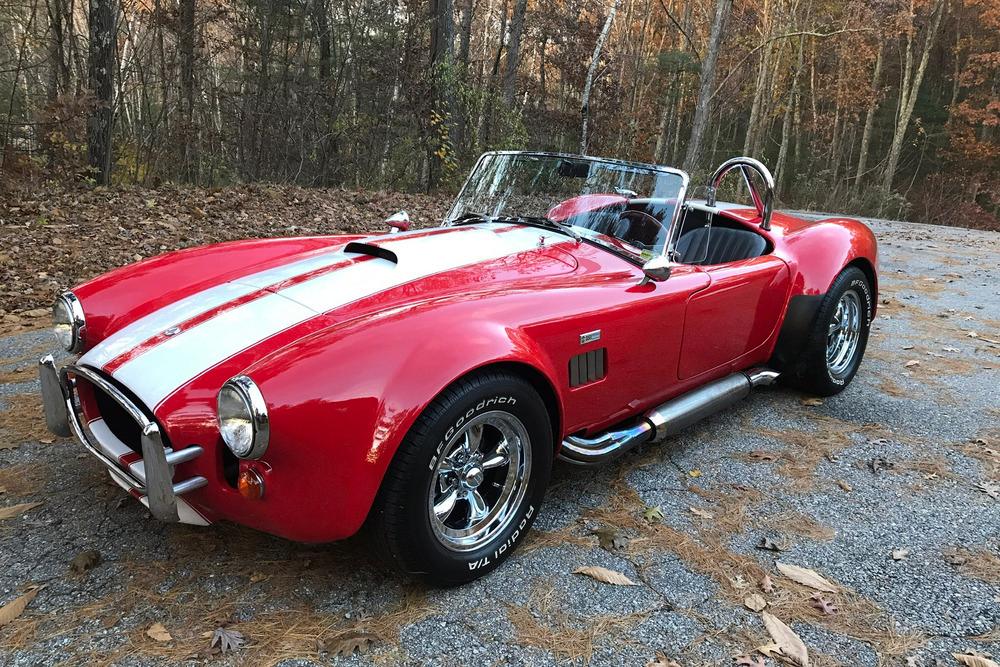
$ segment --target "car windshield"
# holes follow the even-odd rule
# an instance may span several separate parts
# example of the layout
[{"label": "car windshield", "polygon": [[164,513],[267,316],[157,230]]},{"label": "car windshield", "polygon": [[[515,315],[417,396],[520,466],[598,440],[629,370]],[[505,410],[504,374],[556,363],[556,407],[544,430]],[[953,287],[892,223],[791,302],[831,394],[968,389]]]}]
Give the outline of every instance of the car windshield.
[{"label": "car windshield", "polygon": [[647,259],[663,252],[687,184],[687,176],[682,172],[664,167],[575,156],[539,153],[497,152],[484,154],[475,166],[446,219],[444,224],[460,224],[466,222],[519,222],[560,228],[568,234],[598,243],[617,253]]}]

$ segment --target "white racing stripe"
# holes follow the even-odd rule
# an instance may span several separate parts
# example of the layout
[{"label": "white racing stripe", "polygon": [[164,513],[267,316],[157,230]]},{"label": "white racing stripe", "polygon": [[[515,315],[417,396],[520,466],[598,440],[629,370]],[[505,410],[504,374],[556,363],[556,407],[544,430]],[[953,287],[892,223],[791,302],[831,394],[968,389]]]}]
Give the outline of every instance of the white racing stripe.
[{"label": "white racing stripe", "polygon": [[[118,367],[112,375],[135,393],[152,410],[177,389],[224,360],[280,332],[333,309],[423,277],[500,258],[538,247],[542,236],[547,243],[566,239],[561,234],[529,227],[515,228],[493,226],[411,238],[404,234],[366,239],[398,254],[398,263],[379,258],[347,265],[223,312],[166,340]],[[141,319],[95,347],[81,359],[82,363],[99,366],[169,328],[250,292],[357,255],[338,251],[302,260],[256,274],[195,294]]]},{"label": "white racing stripe", "polygon": [[101,367],[138,345],[172,327],[262,288],[288,278],[336,263],[348,258],[339,249],[252,274],[231,282],[223,283],[185,297],[134,322],[111,335],[81,357],[81,363],[96,367]]}]

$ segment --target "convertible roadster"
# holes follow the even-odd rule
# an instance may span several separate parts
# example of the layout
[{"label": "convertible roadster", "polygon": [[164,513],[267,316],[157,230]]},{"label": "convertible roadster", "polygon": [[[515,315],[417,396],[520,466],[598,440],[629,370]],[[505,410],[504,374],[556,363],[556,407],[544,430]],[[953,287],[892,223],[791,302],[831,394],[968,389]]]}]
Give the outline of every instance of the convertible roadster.
[{"label": "convertible roadster", "polygon": [[[223,519],[302,542],[332,542],[368,528],[382,552],[400,568],[441,583],[461,583],[490,572],[514,551],[538,515],[555,456],[578,465],[599,465],[643,443],[658,441],[780,379],[815,395],[834,395],[850,383],[861,363],[877,301],[876,243],[871,231],[857,220],[838,218],[812,222],[772,211],[773,181],[759,161],[734,157],[712,174],[704,200],[688,198],[689,176],[667,167],[561,154],[498,151],[481,156],[441,227],[410,231],[405,213],[388,219],[391,233],[240,241],[164,254],[100,276],[60,295],[54,306],[55,333],[72,358],[59,368],[50,354],[39,362],[47,424],[58,435],[73,435],[159,520],[206,525]],[[715,201],[727,173],[737,174],[752,206]]]}]

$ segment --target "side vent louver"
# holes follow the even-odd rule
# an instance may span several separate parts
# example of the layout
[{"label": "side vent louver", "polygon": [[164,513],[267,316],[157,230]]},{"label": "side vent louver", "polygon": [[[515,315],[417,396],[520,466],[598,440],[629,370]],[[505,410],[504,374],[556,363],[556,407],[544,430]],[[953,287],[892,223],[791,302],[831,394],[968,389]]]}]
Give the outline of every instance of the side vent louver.
[{"label": "side vent louver", "polygon": [[599,348],[572,357],[569,362],[570,387],[575,387],[590,383],[604,378],[606,374],[606,348]]}]

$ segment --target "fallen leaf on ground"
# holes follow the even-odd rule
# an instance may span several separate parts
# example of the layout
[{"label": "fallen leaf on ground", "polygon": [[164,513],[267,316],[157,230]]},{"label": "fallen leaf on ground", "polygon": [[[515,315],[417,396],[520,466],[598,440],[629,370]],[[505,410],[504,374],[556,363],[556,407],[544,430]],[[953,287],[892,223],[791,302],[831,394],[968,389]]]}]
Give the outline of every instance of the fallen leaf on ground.
[{"label": "fallen leaf on ground", "polygon": [[697,478],[701,476],[702,474],[700,470],[699,469],[695,469],[690,471],[689,471],[688,475],[693,478]]},{"label": "fallen leaf on ground", "polygon": [[696,516],[705,519],[713,519],[714,515],[708,511],[693,507],[689,507],[689,511]]},{"label": "fallen leaf on ground", "polygon": [[781,651],[781,645],[774,643],[770,643],[757,647],[755,650],[765,656],[778,660],[785,659]]},{"label": "fallen leaf on ground", "polygon": [[647,507],[643,513],[643,518],[649,522],[660,522],[664,517],[662,510],[658,505],[654,507]]},{"label": "fallen leaf on ground", "polygon": [[761,582],[761,587],[762,591],[766,593],[770,593],[774,591],[774,586],[772,581],[769,575],[765,574]]},{"label": "fallen leaf on ground", "polygon": [[873,474],[878,474],[880,471],[892,468],[895,465],[882,456],[878,456],[869,461],[869,467]]},{"label": "fallen leaf on ground", "polygon": [[146,631],[146,635],[158,642],[168,642],[173,639],[171,635],[161,623],[157,622],[150,626]]},{"label": "fallen leaf on ground", "polygon": [[908,549],[900,548],[902,549],[897,549],[891,552],[892,559],[897,561],[907,558],[910,552]]},{"label": "fallen leaf on ground", "polygon": [[803,585],[820,591],[829,592],[837,592],[837,588],[830,582],[812,570],[794,565],[787,564],[777,561],[776,567],[783,575]]},{"label": "fallen leaf on ground", "polygon": [[680,664],[657,651],[655,658],[646,663],[646,667],[681,667]]},{"label": "fallen leaf on ground", "polygon": [[846,492],[851,492],[853,489],[853,487],[845,481],[841,480],[836,480],[837,485]]},{"label": "fallen leaf on ground", "polygon": [[754,657],[747,654],[741,654],[734,657],[734,667],[766,667],[766,664],[763,658],[759,656]]},{"label": "fallen leaf on ground", "polygon": [[811,397],[809,398],[804,398],[800,399],[800,403],[804,406],[820,406],[825,402],[819,398]]},{"label": "fallen leaf on ground", "polygon": [[72,573],[76,574],[80,574],[95,567],[100,563],[101,559],[100,553],[95,550],[86,550],[77,554],[71,562],[69,568]]},{"label": "fallen leaf on ground", "polygon": [[767,605],[767,603],[761,595],[757,594],[753,594],[744,598],[744,605],[753,612],[761,612]]},{"label": "fallen leaf on ground", "polygon": [[780,655],[800,667],[809,667],[809,661],[808,652],[803,642],[793,630],[778,618],[767,612],[763,612],[762,616],[765,627],[779,649]]},{"label": "fallen leaf on ground", "polygon": [[755,548],[765,550],[777,552],[785,550],[785,545],[776,543],[767,536],[762,536],[755,545]]},{"label": "fallen leaf on ground", "polygon": [[0,608],[0,627],[7,625],[22,614],[28,605],[35,597],[41,589],[41,587],[33,587],[24,594],[1,607]]},{"label": "fallen leaf on ground", "polygon": [[620,535],[616,529],[605,526],[591,531],[592,534],[598,537],[600,547],[607,550],[624,549],[628,543],[628,539]]},{"label": "fallen leaf on ground", "polygon": [[976,488],[987,495],[996,500],[1000,500],[1000,484],[990,481],[978,484]]},{"label": "fallen leaf on ground", "polygon": [[367,633],[352,633],[338,638],[332,645],[330,651],[333,655],[345,657],[349,657],[355,653],[364,654],[376,640],[375,636]]},{"label": "fallen leaf on ground", "polygon": [[243,647],[246,642],[245,638],[240,632],[221,627],[219,627],[213,633],[210,646],[214,648],[218,646],[222,653],[224,654],[230,651],[236,651]]},{"label": "fallen leaf on ground", "polygon": [[4,507],[0,507],[0,520],[3,520],[15,517],[39,506],[43,503],[37,502],[33,503],[25,503]]},{"label": "fallen leaf on ground", "polygon": [[573,574],[581,574],[592,578],[601,582],[616,585],[632,586],[636,584],[623,574],[609,569],[598,566],[584,566],[573,571]]},{"label": "fallen leaf on ground", "polygon": [[920,365],[920,362],[917,360],[912,360],[912,359],[905,362],[904,367],[911,368],[911,367],[915,367]]},{"label": "fallen leaf on ground", "polygon": [[1000,667],[1000,665],[991,659],[982,656],[971,654],[952,653],[953,656],[959,663],[968,667]]},{"label": "fallen leaf on ground", "polygon": [[825,615],[833,615],[837,613],[838,609],[835,603],[827,599],[820,593],[814,593],[811,597],[811,606],[812,606],[820,611]]}]

